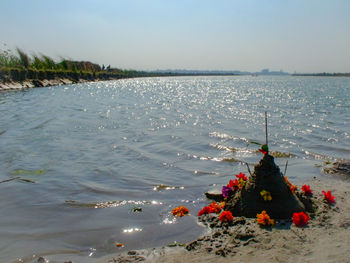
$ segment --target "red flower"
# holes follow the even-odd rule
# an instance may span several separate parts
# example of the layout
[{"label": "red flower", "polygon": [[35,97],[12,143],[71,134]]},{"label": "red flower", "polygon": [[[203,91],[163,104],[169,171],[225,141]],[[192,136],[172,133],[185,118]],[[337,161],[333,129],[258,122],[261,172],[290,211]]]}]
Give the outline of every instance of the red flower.
[{"label": "red flower", "polygon": [[204,214],[215,213],[220,213],[221,210],[223,205],[218,204],[215,202],[214,202],[209,205],[205,207],[201,210],[199,211],[198,216],[200,216]]},{"label": "red flower", "polygon": [[304,212],[300,212],[298,213],[294,213],[292,217],[293,218],[293,222],[296,226],[301,227],[306,226],[309,220],[310,219],[308,215],[307,216]]},{"label": "red flower", "polygon": [[327,193],[324,191],[321,192],[324,194],[324,197],[329,204],[331,204],[335,203],[335,198],[336,197],[332,196],[331,191],[328,191]]},{"label": "red flower", "polygon": [[229,184],[227,184],[227,188],[228,187],[234,188],[235,187],[235,183],[232,179],[231,181],[230,179]]},{"label": "red flower", "polygon": [[231,212],[229,211],[224,211],[220,214],[219,219],[222,222],[229,222],[233,221],[234,218]]},{"label": "red flower", "polygon": [[222,209],[222,207],[218,204],[215,202],[214,202],[209,205],[209,206],[211,213],[220,213],[220,212]]},{"label": "red flower", "polygon": [[267,151],[265,151],[261,149],[258,150],[265,155],[267,154]]},{"label": "red flower", "polygon": [[247,177],[245,175],[245,173],[244,175],[241,171],[239,174],[235,175],[238,179],[239,181],[241,179],[245,181],[247,180]]},{"label": "red flower", "polygon": [[305,194],[306,195],[312,195],[312,190],[311,190],[309,185],[303,185],[301,189],[302,189],[302,190]]},{"label": "red flower", "polygon": [[203,209],[198,212],[198,216],[201,216],[205,214],[209,214],[210,212],[210,208],[207,206],[206,205]]}]

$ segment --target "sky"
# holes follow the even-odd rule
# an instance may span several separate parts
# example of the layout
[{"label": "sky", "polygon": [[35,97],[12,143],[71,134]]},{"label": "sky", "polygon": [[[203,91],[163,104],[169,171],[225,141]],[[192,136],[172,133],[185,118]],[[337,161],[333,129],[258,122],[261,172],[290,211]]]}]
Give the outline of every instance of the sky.
[{"label": "sky", "polygon": [[171,69],[222,70],[260,71],[265,68],[272,70],[283,70],[291,73],[298,72],[308,73],[315,72],[350,72],[350,0],[219,0],[215,1],[211,0],[0,0],[0,47],[3,51],[5,43],[11,49],[18,47],[31,54],[43,53],[58,60],[62,57],[77,60],[85,60],[118,68],[142,70]]}]

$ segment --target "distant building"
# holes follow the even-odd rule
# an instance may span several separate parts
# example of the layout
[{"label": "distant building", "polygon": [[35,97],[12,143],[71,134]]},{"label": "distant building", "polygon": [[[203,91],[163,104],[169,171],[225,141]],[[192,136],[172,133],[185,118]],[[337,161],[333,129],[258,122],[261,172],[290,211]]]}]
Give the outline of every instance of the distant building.
[{"label": "distant building", "polygon": [[279,70],[281,71],[271,71],[268,69],[262,69],[261,71],[256,73],[256,74],[263,75],[290,75],[289,73],[285,72],[281,69]]}]

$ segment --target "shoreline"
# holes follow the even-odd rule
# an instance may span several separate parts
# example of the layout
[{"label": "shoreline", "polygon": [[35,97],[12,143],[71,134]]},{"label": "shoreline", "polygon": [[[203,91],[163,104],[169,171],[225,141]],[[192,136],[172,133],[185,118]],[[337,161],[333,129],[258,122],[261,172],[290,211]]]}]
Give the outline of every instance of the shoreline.
[{"label": "shoreline", "polygon": [[[317,262],[349,262],[350,254],[348,247],[350,247],[350,218],[349,214],[350,206],[350,182],[335,178],[315,178],[304,183],[309,184],[314,191],[314,195],[318,200],[319,209],[306,227],[295,227],[290,220],[277,220],[276,226],[269,228],[259,227],[254,218],[236,217],[232,227],[206,227],[210,232],[193,241],[174,247],[165,246],[161,247],[127,251],[106,256],[96,259],[96,263],[151,262],[163,262],[167,263],[184,262],[227,262]],[[336,198],[336,202],[333,206],[322,202],[322,190],[331,190]],[[215,214],[210,220],[217,220]]]},{"label": "shoreline", "polygon": [[[114,80],[115,79],[83,79],[81,78],[77,80],[69,78],[57,78],[53,79],[46,79],[42,80],[34,79],[29,79],[22,81],[16,81],[0,82],[0,92],[25,90],[31,88],[38,88],[55,86],[68,85],[81,83],[92,82],[106,81],[110,80]],[[122,78],[116,78],[115,80],[120,79]]]}]

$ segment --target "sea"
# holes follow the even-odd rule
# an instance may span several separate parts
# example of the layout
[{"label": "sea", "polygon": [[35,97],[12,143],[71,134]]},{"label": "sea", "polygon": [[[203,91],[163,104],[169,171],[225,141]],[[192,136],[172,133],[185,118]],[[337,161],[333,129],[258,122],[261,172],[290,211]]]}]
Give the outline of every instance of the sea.
[{"label": "sea", "polygon": [[[266,142],[265,123],[267,119],[267,136],[269,148],[276,156],[275,161],[293,184],[300,184],[315,177],[326,178],[333,176],[322,172],[322,167],[334,161],[350,159],[350,78],[275,76],[192,76],[185,77],[138,78],[29,89],[0,93],[0,263],[35,262],[41,256],[52,262],[95,262],[103,257],[130,250],[183,244],[195,239],[207,231],[197,220],[197,212],[210,202],[203,193],[214,189],[218,190],[237,174],[242,172],[249,176],[248,166],[252,172],[263,155],[257,150]],[[189,209],[190,215],[175,219],[171,210],[182,205]]]}]

